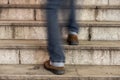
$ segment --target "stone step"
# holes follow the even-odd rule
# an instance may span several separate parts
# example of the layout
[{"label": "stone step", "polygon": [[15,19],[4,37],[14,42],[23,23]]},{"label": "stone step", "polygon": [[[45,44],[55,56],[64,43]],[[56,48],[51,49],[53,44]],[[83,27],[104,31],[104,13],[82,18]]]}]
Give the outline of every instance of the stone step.
[{"label": "stone step", "polygon": [[[120,9],[119,11],[120,6],[116,4],[118,4],[120,3],[118,0],[114,1],[115,4],[111,5],[110,4],[114,2],[112,1],[114,0],[103,0],[105,1],[101,0],[99,1],[95,0],[91,1],[87,0],[77,0],[77,5],[80,5],[76,11],[77,15],[76,20],[85,21],[120,21],[119,16],[120,18]],[[16,0],[18,1],[14,0],[15,1],[11,0],[7,0],[3,1],[3,0],[0,3],[1,3],[0,6],[1,7],[0,20],[42,20],[42,21],[46,19],[45,16],[45,11],[44,9],[40,9],[40,7],[44,7],[43,6],[39,4],[45,4],[45,1],[37,0]],[[58,14],[60,15],[60,20],[68,20],[69,9],[65,10],[62,10],[63,13]],[[84,3],[83,4],[83,5],[80,4]],[[65,15],[64,16],[64,17],[61,16]],[[85,4],[87,5],[84,5]]]},{"label": "stone step", "polygon": [[119,80],[120,78],[120,66],[92,66],[76,65],[66,65],[65,70],[66,68],[66,73],[63,75],[58,75],[52,74],[52,73],[48,71],[43,68],[43,65],[0,65],[0,79],[3,80]]},{"label": "stone step", "polygon": [[[120,1],[118,0],[90,0],[92,1],[86,0],[76,0],[76,4],[79,5],[119,5],[120,3]],[[47,0],[42,1],[44,0],[1,0],[0,3],[1,4],[45,4]],[[64,1],[69,1],[70,0],[66,0]],[[66,3],[68,2],[64,2]]]},{"label": "stone step", "polygon": [[[31,27],[45,27],[46,26],[46,22],[44,21],[28,21],[30,20],[26,21],[28,20],[24,21],[10,21],[6,20],[8,21],[0,21],[0,26],[12,26],[10,27],[14,26],[12,27],[17,26],[25,26],[28,27],[26,26]],[[85,27],[120,27],[120,22],[118,21],[78,21],[76,22],[80,25],[78,26]],[[66,24],[66,22],[64,21],[59,21],[59,23],[61,26],[65,26]]]},{"label": "stone step", "polygon": [[[10,21],[13,20],[17,21],[15,20],[19,21],[23,20],[24,21],[28,20],[31,21],[35,20],[36,22],[36,20],[41,21],[46,21],[46,14],[45,9],[25,9],[21,8],[23,9],[19,8],[15,9],[17,8],[1,8],[1,14],[0,12],[1,17],[0,15],[0,21],[1,21],[4,20],[2,21],[8,20]],[[76,12],[76,16],[77,16],[76,20],[79,21],[79,20],[84,21],[94,21],[95,19],[95,12],[96,14],[95,9],[78,9]],[[59,14],[59,20],[68,20],[69,12],[68,8],[67,10],[62,10]],[[117,10],[118,12],[120,11],[118,10]],[[64,18],[63,16],[64,14]]]},{"label": "stone step", "polygon": [[[79,41],[79,45],[72,46],[67,44],[65,40],[64,39],[63,43],[62,43],[64,48],[67,49],[74,49],[72,50],[76,49],[74,50],[80,49],[84,49],[82,50],[87,49],[87,50],[92,49],[96,49],[94,50],[98,49],[96,50],[102,49],[100,50],[104,49],[102,50],[107,49],[119,50],[120,48],[120,41]],[[18,39],[14,40],[10,39],[12,40],[0,40],[0,49],[5,49],[3,48],[8,49],[14,49],[12,48],[17,49],[15,48],[20,49],[39,49],[40,48],[45,49],[47,46],[47,40],[29,40],[31,39],[27,40],[21,40],[23,39],[19,40],[21,39],[17,40]]]},{"label": "stone step", "polygon": [[[64,50],[66,57],[66,64],[72,64],[89,65],[120,65],[120,41],[80,41],[80,44],[76,46],[72,46],[68,45],[64,42],[63,43]],[[0,40],[0,64],[43,64],[43,62],[49,59],[47,48],[46,41],[40,40]]]},{"label": "stone step", "polygon": [[[0,21],[0,33],[1,31],[0,35],[0,39],[47,39],[47,31],[46,22],[44,21]],[[79,24],[80,28],[80,30],[78,36],[79,40],[120,40],[120,22],[105,22],[89,21],[78,21],[77,23]],[[68,34],[66,21],[65,22],[61,21],[60,24],[60,29],[62,36],[63,39],[66,39]]]},{"label": "stone step", "polygon": [[[45,9],[34,9],[28,8],[30,9],[22,8],[1,8],[0,11],[1,9],[0,17],[0,21],[5,21],[7,20],[12,21],[10,20],[19,21],[27,21],[25,20],[34,21],[46,21],[46,14]],[[103,9],[98,8],[92,9],[83,8],[85,9],[77,9],[76,12],[76,20],[79,21],[117,21],[115,22],[120,21],[120,10],[119,8],[115,9],[117,8],[113,9],[109,8],[110,9],[105,8],[107,9],[101,8]],[[69,17],[69,14],[70,10],[68,9],[64,9],[62,10],[61,10],[58,16],[59,16],[59,20],[62,21],[68,21]]]},{"label": "stone step", "polygon": [[[27,9],[46,9],[46,5],[44,4],[0,4],[0,8],[19,8],[22,9],[20,8]],[[76,9],[120,9],[120,5],[76,5]],[[69,5],[64,5],[60,8],[65,9],[70,9]]]},{"label": "stone step", "polygon": [[[40,8],[38,9],[43,8],[44,8],[47,2],[46,0],[42,1],[44,0],[4,0],[0,1],[0,7],[3,8]],[[93,0],[92,1],[86,0],[76,0],[76,4],[77,8],[114,8],[119,9],[120,7],[119,3],[120,3],[119,1],[115,0],[113,5],[113,0],[103,0],[105,1],[99,0],[101,1]],[[63,3],[66,3],[62,5],[65,5],[64,7],[64,8],[68,7],[66,5],[70,5],[69,4],[69,0],[65,0],[65,2]]]}]

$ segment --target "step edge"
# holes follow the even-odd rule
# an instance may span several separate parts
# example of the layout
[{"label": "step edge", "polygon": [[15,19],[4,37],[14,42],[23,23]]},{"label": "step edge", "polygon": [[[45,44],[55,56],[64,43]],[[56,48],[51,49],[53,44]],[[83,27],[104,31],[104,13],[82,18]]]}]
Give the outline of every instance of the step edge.
[{"label": "step edge", "polygon": [[[80,39],[79,43],[81,44],[77,45],[74,45],[74,46],[66,44],[67,43],[63,43],[63,45],[62,46],[67,50],[71,49],[76,50],[76,49],[89,50],[95,50],[93,49],[98,50],[98,49],[107,50],[105,49],[109,50],[107,49],[114,50],[120,50],[120,44],[119,46],[120,42],[120,41],[81,41]],[[0,49],[47,49],[47,40],[42,41],[44,40],[0,40]]]},{"label": "step edge", "polygon": [[[45,4],[0,4],[0,8],[26,8],[24,9],[28,8],[39,9],[45,9],[46,8]],[[120,9],[120,5],[76,5],[76,9]],[[61,8],[65,9],[69,9],[69,6],[64,6]]]},{"label": "step edge", "polygon": [[[81,27],[120,27],[120,21],[77,21],[78,25]],[[16,26],[20,26],[18,27],[23,26],[28,26],[31,27],[29,26],[33,27],[31,26],[38,27],[36,26],[41,27],[46,27],[47,26],[45,21],[0,21],[0,26],[14,26],[12,27]],[[64,26],[68,23],[63,22],[65,21],[61,21],[58,23],[62,26]]]}]

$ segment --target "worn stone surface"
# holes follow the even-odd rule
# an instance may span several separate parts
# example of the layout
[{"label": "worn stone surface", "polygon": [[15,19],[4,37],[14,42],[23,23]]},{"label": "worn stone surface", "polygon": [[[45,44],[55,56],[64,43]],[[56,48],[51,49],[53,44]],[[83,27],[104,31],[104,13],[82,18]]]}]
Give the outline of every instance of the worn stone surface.
[{"label": "worn stone surface", "polygon": [[118,80],[120,79],[119,75],[120,77],[120,66],[96,66],[80,65],[67,65],[65,66],[65,70],[66,70],[64,75],[56,75],[52,73],[51,72],[44,69],[43,65],[0,65],[0,79],[3,80]]},{"label": "worn stone surface", "polygon": [[[66,45],[67,49],[66,47],[64,51],[65,52],[66,60],[66,64],[70,64],[87,65],[120,65],[119,53],[120,51],[115,49],[115,48],[119,47],[120,42],[105,42],[107,43],[103,42],[104,43],[100,42],[85,42],[81,41],[79,46],[77,46],[81,48],[80,49],[76,48],[76,50],[74,47],[76,46],[70,46]],[[7,41],[1,40],[0,43],[0,47],[5,48],[6,48],[8,45],[9,49],[0,49],[0,64],[12,64],[12,63],[16,64],[20,63],[23,64],[43,64],[43,62],[49,59],[48,50],[47,52],[46,47],[41,47],[46,45],[41,42],[36,40],[36,44],[35,41],[25,40],[23,42],[19,40],[19,42],[17,41],[13,41],[13,43],[11,39],[10,43],[7,39]],[[94,48],[90,47],[91,46],[91,45],[95,47],[95,46],[98,47],[97,50]],[[36,46],[36,50],[35,47],[33,50],[32,46]],[[111,47],[111,49],[107,49],[106,47]],[[105,47],[105,50],[101,48],[101,47]],[[29,48],[26,49],[27,46],[31,48],[27,49]],[[18,50],[20,47],[20,51]],[[69,48],[71,47],[73,47],[73,48]],[[87,49],[88,47],[90,48],[88,49]],[[41,45],[43,46],[38,46]],[[18,56],[19,53],[19,58]],[[17,47],[17,51],[16,49]],[[15,49],[12,49],[13,48]]]},{"label": "worn stone surface", "polygon": [[12,27],[4,26],[0,26],[0,39],[12,39],[13,31]]},{"label": "worn stone surface", "polygon": [[110,65],[110,59],[111,61],[110,57],[110,54],[108,50],[94,50],[92,54],[93,61],[92,64],[99,65]]},{"label": "worn stone surface", "polygon": [[[91,20],[95,20],[95,15],[94,17],[95,13],[95,10],[93,9],[77,9],[76,12],[76,20],[80,21],[78,20],[85,21],[83,20],[87,21]],[[36,9],[36,20],[46,20],[46,18],[45,15],[46,17],[45,10]],[[68,19],[69,14],[69,10],[61,10],[58,16],[59,16],[59,20],[68,20],[69,18]]]},{"label": "worn stone surface", "polygon": [[[43,64],[43,62],[49,59],[49,56],[47,51],[41,50],[21,50],[20,52],[21,56],[21,60],[20,58],[22,64]],[[73,51],[71,50],[67,51],[69,50],[65,50],[66,60],[66,64],[75,64],[73,61],[73,57],[72,54],[73,56]]]},{"label": "worn stone surface", "polygon": [[44,20],[42,21],[46,20],[46,11],[45,10],[37,9],[36,10],[36,20]]},{"label": "worn stone surface", "polygon": [[91,35],[91,39],[94,40],[120,40],[120,28],[116,27],[112,28],[113,27],[109,28],[111,27],[107,28],[109,27],[92,27]]},{"label": "worn stone surface", "polygon": [[118,9],[99,9],[98,12],[96,19],[96,20],[101,21],[120,21],[120,17],[119,19],[120,15],[120,10]]},{"label": "worn stone surface", "polygon": [[109,5],[119,5],[120,4],[120,0],[109,0]]},{"label": "worn stone surface", "polygon": [[1,11],[0,16],[0,20],[34,20],[34,10],[32,9],[0,9]]},{"label": "worn stone surface", "polygon": [[88,65],[94,64],[93,61],[93,55],[91,54],[94,54],[89,51],[85,50],[73,50],[72,57],[73,55],[72,59],[73,57],[73,63],[75,64],[86,65],[90,64]]},{"label": "worn stone surface", "polygon": [[43,62],[49,59],[47,52],[44,50],[20,50],[20,54],[21,58],[20,61],[21,59],[21,64],[43,64]]},{"label": "worn stone surface", "polygon": [[19,51],[15,50],[0,50],[0,64],[19,64]]},{"label": "worn stone surface", "polygon": [[77,5],[108,5],[108,0],[76,0]]},{"label": "worn stone surface", "polygon": [[[120,75],[119,71],[120,71],[119,66],[76,66],[77,70],[79,76],[89,77],[89,79],[85,79],[85,80],[112,80],[112,78],[110,79],[111,76],[112,76],[113,74],[117,74],[116,77]],[[113,79],[113,80],[119,80],[119,79]],[[93,79],[92,77],[97,77]],[[107,76],[109,76],[108,78]],[[91,77],[91,76],[93,76]],[[90,78],[91,77],[91,78]],[[114,77],[115,78],[115,77]],[[98,78],[98,79],[97,78]],[[84,80],[84,79],[83,79]]]},{"label": "worn stone surface", "polygon": [[47,33],[46,28],[47,27],[16,27],[15,30],[15,39],[46,39],[47,34],[45,33]]},{"label": "worn stone surface", "polygon": [[[88,20],[92,21],[90,20],[95,20],[95,15],[94,17],[95,13],[95,10],[93,9],[77,9],[76,12],[76,20],[79,21],[79,20],[84,21],[90,21]],[[64,17],[62,14],[63,14],[65,13],[61,13],[61,14],[63,16],[59,16],[60,18]],[[60,19],[63,20],[68,20],[66,19]],[[66,17],[68,18],[70,16]],[[69,14],[66,14],[67,15]]]},{"label": "worn stone surface", "polygon": [[[90,50],[92,51],[88,50],[64,50],[66,57],[66,64],[73,64],[88,65],[110,65],[110,60],[111,60],[109,51],[107,50]],[[43,50],[22,50],[20,51],[21,57],[21,63],[24,64],[43,64],[43,62],[49,59],[48,52],[47,52]]]},{"label": "worn stone surface", "polygon": [[[24,64],[43,64],[43,62],[49,59],[48,52],[47,52],[43,50],[22,50],[20,51],[21,57],[21,63]],[[69,50],[65,50],[66,60],[66,64],[75,64],[73,61],[73,51],[71,50],[67,51]]]},{"label": "worn stone surface", "polygon": [[74,64],[87,65],[110,65],[110,55],[109,51],[105,50],[106,51],[102,50],[74,50],[71,52],[73,52],[72,54],[73,58],[72,56],[73,62]]},{"label": "worn stone surface", "polygon": [[120,65],[120,51],[116,51],[114,50],[110,52],[111,54],[111,65]]},{"label": "worn stone surface", "polygon": [[[47,39],[47,28],[45,27],[15,27],[15,39]],[[88,36],[89,34],[88,31],[89,33],[88,29],[90,28],[86,27],[80,27],[80,30],[78,36],[79,40],[88,40]],[[68,35],[68,33],[67,28],[63,27],[62,27],[60,31],[61,31],[62,38],[66,39]]]},{"label": "worn stone surface", "polygon": [[[51,72],[44,69],[43,65],[0,65],[0,79],[3,80],[119,80],[120,76],[119,78],[120,72],[120,66],[94,66],[86,65],[88,66],[83,65],[79,65],[75,66],[71,65],[66,65],[65,69],[66,71],[64,75],[56,75],[51,73]],[[38,68],[35,68],[36,67]]]},{"label": "worn stone surface", "polygon": [[73,59],[73,51],[71,50],[64,50],[64,51],[66,58],[66,62],[64,63],[68,64],[72,64],[70,65],[74,64]]},{"label": "worn stone surface", "polygon": [[8,2],[8,0],[0,0],[0,4],[7,4]]},{"label": "worn stone surface", "polygon": [[64,80],[62,79],[67,80],[78,80],[78,76],[75,66],[70,65],[66,65],[66,73],[63,75],[56,75],[52,73],[51,72],[44,69],[43,65],[0,65],[0,79],[3,80]]},{"label": "worn stone surface", "polygon": [[45,5],[46,0],[9,0],[9,3],[12,4],[43,4],[44,3]]},{"label": "worn stone surface", "polygon": [[[108,5],[108,0],[90,0],[92,1],[86,0],[76,0],[76,4],[79,5]],[[44,4],[48,1],[46,0],[42,1],[44,0],[9,0],[9,3],[12,4],[40,4],[43,3],[41,4],[45,3]],[[69,0],[67,1],[68,0],[64,0],[68,2],[69,2]],[[65,2],[65,3],[66,3],[67,2]]]}]

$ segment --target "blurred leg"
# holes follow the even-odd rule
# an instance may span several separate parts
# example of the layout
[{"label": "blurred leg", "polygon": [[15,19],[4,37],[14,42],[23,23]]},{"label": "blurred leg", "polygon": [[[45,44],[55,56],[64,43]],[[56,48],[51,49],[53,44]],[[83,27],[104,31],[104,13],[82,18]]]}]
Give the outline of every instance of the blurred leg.
[{"label": "blurred leg", "polygon": [[78,45],[79,44],[79,40],[77,35],[79,32],[79,27],[76,21],[76,13],[75,8],[76,10],[75,5],[75,1],[77,0],[70,0],[70,13],[68,27],[68,34],[67,41],[69,45]]},{"label": "blurred leg", "polygon": [[76,9],[75,5],[75,1],[77,0],[70,0],[70,14],[69,18],[68,29],[69,33],[74,32],[78,33],[79,32],[79,28],[76,21],[76,14],[75,7]]},{"label": "blurred leg", "polygon": [[[47,29],[48,33],[47,31],[48,39],[48,49],[50,57],[50,60],[54,63],[55,63],[60,66],[60,65],[63,66],[63,64],[65,61],[64,51],[62,45],[61,35],[60,32],[60,28],[58,24],[58,11],[61,5],[63,0],[48,0],[47,7],[47,13],[46,11],[47,17],[47,27],[48,31]],[[60,64],[57,64],[58,63]]]}]

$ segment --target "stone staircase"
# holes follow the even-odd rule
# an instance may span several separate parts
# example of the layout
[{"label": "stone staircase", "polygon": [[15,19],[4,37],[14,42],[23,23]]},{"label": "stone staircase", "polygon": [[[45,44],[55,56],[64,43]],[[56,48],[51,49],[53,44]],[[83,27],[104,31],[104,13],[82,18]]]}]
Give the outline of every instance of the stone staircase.
[{"label": "stone staircase", "polygon": [[63,6],[59,14],[59,22],[61,26],[60,30],[62,35],[63,41],[63,45],[66,57],[66,74],[61,76],[58,76],[51,73],[45,70],[44,69],[42,65],[44,61],[45,61],[49,58],[47,48],[46,50],[47,37],[46,32],[47,28],[46,27],[45,10],[45,6],[46,0],[0,0],[0,79],[3,80],[58,80],[120,80],[120,57],[120,21],[120,1],[118,0],[77,0],[76,4],[77,6],[77,11],[76,9],[77,17],[77,22],[80,26],[79,39],[80,44],[76,46],[71,46],[66,44],[67,33],[67,27],[66,27],[69,10],[69,7],[67,7]]}]

